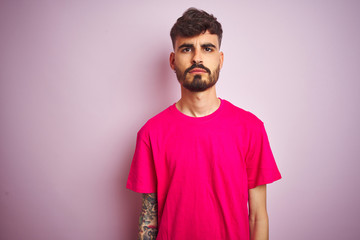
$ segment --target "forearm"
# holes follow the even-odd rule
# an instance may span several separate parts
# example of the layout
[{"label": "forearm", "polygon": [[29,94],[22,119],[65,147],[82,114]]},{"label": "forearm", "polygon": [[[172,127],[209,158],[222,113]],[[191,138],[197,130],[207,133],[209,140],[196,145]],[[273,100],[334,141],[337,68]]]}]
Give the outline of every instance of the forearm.
[{"label": "forearm", "polygon": [[156,193],[153,193],[149,194],[143,194],[143,198],[142,211],[139,220],[139,232],[138,239],[141,240],[155,240],[157,236],[158,231],[157,216],[157,198]]},{"label": "forearm", "polygon": [[268,240],[269,238],[269,229],[268,216],[266,215],[267,216],[257,217],[259,218],[254,217],[249,219],[250,231],[250,240]]},{"label": "forearm", "polygon": [[269,240],[269,223],[268,216],[266,208],[266,184],[249,189],[249,220],[250,236],[250,240]]}]

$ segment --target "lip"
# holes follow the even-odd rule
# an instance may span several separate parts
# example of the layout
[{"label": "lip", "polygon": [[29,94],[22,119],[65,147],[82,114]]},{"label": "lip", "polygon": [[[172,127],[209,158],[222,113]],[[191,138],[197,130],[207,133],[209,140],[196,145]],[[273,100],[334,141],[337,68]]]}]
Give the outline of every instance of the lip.
[{"label": "lip", "polygon": [[207,71],[203,69],[199,68],[195,68],[192,70],[188,72],[191,73],[207,73]]}]

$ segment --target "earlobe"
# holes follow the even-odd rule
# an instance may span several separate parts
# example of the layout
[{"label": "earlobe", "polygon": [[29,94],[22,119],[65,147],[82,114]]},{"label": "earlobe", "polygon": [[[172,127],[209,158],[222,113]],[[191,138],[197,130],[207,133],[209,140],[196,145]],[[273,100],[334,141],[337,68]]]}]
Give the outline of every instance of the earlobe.
[{"label": "earlobe", "polygon": [[171,52],[169,59],[169,61],[171,69],[175,70],[175,63],[174,65],[175,59],[175,53],[173,52]]}]

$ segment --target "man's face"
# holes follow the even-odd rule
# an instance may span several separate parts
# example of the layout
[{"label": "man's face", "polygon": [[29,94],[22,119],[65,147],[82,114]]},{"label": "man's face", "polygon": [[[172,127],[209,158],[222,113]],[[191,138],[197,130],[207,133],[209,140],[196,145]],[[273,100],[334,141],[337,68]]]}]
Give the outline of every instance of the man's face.
[{"label": "man's face", "polygon": [[174,51],[170,56],[170,66],[176,73],[176,75],[180,84],[187,89],[193,92],[201,92],[215,85],[218,79],[220,70],[223,62],[223,53],[219,51],[219,47],[218,36],[215,34],[210,34],[207,30],[206,32],[194,37],[177,37],[175,42]]}]

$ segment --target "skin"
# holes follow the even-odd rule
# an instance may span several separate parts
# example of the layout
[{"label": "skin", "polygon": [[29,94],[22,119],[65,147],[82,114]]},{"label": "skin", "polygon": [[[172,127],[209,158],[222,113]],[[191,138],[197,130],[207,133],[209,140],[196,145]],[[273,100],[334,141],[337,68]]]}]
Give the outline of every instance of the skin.
[{"label": "skin", "polygon": [[[215,84],[204,91],[195,92],[184,87],[184,84],[191,84],[192,81],[200,81],[196,75],[200,75],[203,82],[207,84],[214,80],[214,73],[222,68],[224,59],[224,55],[219,49],[218,35],[210,34],[207,30],[206,32],[194,37],[178,37],[175,42],[174,49],[169,58],[170,66],[176,73],[181,87],[181,97],[175,106],[184,114],[193,117],[201,117],[211,114],[219,108],[220,102],[216,94]],[[249,190],[249,213],[250,235],[250,240],[269,240],[268,231],[268,217],[266,207],[266,185],[261,185]],[[155,239],[157,234],[157,206],[156,193],[150,194],[143,194],[143,209],[140,217],[139,228],[140,228],[139,239]],[[186,72],[194,63],[201,64],[211,71],[211,75],[205,70],[196,68],[186,74]]]},{"label": "skin", "polygon": [[[224,56],[222,52],[219,51],[219,44],[217,35],[210,34],[207,30],[205,33],[192,37],[177,37],[174,47],[174,51],[170,55],[170,67],[175,71],[184,72],[195,63],[201,63],[213,73],[215,72],[218,67],[220,71],[223,65]],[[176,104],[176,106],[180,111],[189,116],[196,117],[200,117],[208,115],[215,111],[220,105],[220,100],[217,98],[216,93],[215,85],[205,91],[199,92],[193,92],[185,88],[183,85],[185,81],[193,81],[194,75],[199,74],[202,76],[202,80],[209,83],[209,74],[205,72],[195,72],[193,73],[188,73],[185,80],[179,79],[179,82],[181,86],[181,99]],[[192,47],[181,47],[185,45],[192,45]],[[213,45],[215,47],[209,47],[209,44]]]},{"label": "skin", "polygon": [[156,193],[151,193],[147,194],[142,194],[142,211],[139,220],[139,232],[138,239],[141,240],[155,240],[157,236],[158,231],[157,224],[157,212],[158,206],[157,201],[157,197]]},{"label": "skin", "polygon": [[269,223],[267,211],[266,206],[266,185],[261,185],[256,187],[249,190],[249,216],[250,236],[250,240],[269,240]]}]

